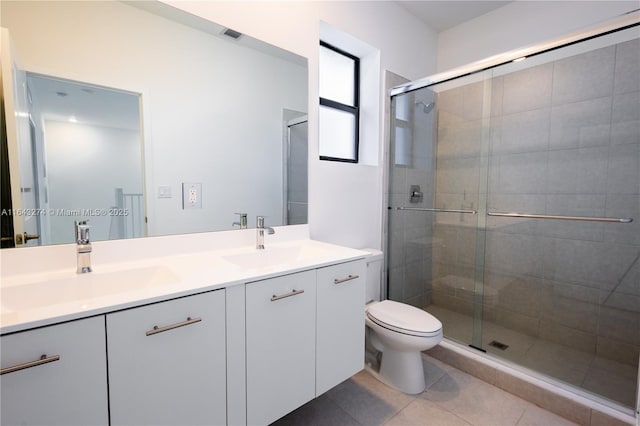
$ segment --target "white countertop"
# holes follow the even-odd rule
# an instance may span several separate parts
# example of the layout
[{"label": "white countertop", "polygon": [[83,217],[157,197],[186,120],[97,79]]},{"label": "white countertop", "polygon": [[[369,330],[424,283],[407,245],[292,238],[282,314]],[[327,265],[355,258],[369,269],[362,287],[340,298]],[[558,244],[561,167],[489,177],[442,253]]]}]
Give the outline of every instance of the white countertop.
[{"label": "white countertop", "polygon": [[275,276],[367,257],[367,252],[307,239],[286,239],[282,241],[266,243],[266,250],[256,250],[254,246],[246,245],[165,256],[140,257],[134,260],[92,264],[93,272],[85,274],[76,274],[75,262],[62,268],[33,272],[34,268],[25,273],[3,274],[0,286],[0,334],[4,334],[110,312],[174,298],[232,286]]}]

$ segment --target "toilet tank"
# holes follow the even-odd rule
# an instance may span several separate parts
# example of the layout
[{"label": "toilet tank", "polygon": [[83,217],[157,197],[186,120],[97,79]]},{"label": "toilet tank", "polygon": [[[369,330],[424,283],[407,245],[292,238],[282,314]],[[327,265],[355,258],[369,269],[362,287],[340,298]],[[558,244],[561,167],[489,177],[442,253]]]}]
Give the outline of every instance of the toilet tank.
[{"label": "toilet tank", "polygon": [[382,276],[383,270],[383,263],[384,257],[383,252],[379,250],[366,248],[361,250],[369,253],[369,255],[366,259],[367,266],[366,281],[366,292],[365,303],[369,303],[371,301],[380,301],[382,298],[382,286],[383,280]]}]

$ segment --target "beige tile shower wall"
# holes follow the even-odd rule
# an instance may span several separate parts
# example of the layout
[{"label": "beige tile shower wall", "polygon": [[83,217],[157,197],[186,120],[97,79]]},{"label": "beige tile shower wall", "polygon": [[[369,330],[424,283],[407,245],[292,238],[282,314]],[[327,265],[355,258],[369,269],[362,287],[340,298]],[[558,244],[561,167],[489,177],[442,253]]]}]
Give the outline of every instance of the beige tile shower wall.
[{"label": "beige tile shower wall", "polygon": [[[640,253],[640,79],[640,40],[626,42],[491,79],[491,108],[488,211],[519,212],[559,215],[636,218],[632,224],[500,218],[487,217],[484,319],[539,337],[618,361],[636,365],[640,348],[640,262],[635,260]],[[482,82],[440,92],[437,157],[436,207],[471,208],[477,201],[480,131]],[[433,303],[463,313],[472,313],[471,299],[476,236],[469,219],[442,214],[437,217],[434,231],[433,271]]]}]

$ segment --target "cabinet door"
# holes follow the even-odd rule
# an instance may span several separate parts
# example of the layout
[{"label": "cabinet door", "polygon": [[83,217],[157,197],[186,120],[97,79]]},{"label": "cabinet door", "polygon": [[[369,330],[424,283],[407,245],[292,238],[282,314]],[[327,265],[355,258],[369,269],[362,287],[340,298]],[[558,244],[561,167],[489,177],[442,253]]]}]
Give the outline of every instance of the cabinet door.
[{"label": "cabinet door", "polygon": [[316,274],[313,270],[246,284],[246,310],[247,314],[246,329],[247,355],[247,424],[252,425],[266,425],[270,423],[314,398],[315,392],[315,303]]},{"label": "cabinet door", "polygon": [[[3,336],[0,339],[2,375],[0,375],[0,393],[1,397],[0,418],[2,425],[108,425],[107,378],[104,316],[100,316]],[[31,365],[31,367],[11,371],[11,367]]]},{"label": "cabinet door", "polygon": [[363,369],[364,365],[365,307],[365,281],[366,265],[364,261],[355,261],[318,269],[317,276],[317,357],[316,380],[316,397]]},{"label": "cabinet door", "polygon": [[225,318],[225,300],[224,289],[127,310],[107,315],[107,331],[111,425],[220,425],[226,423]]}]

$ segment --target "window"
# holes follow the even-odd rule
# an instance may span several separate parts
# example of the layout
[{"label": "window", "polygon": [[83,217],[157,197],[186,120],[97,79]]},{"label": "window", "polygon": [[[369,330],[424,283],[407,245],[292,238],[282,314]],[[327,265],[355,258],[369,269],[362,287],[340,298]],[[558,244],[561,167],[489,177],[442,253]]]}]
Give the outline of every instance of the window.
[{"label": "window", "polygon": [[411,117],[409,108],[409,104],[413,99],[413,94],[402,94],[392,98],[392,120],[394,132],[393,136],[394,160],[396,166],[402,166],[411,167],[412,153],[412,144],[413,138],[411,124]]},{"label": "window", "polygon": [[320,46],[319,92],[320,98],[319,127],[319,154],[321,160],[340,161],[358,163],[359,129],[359,58],[321,41]]}]

